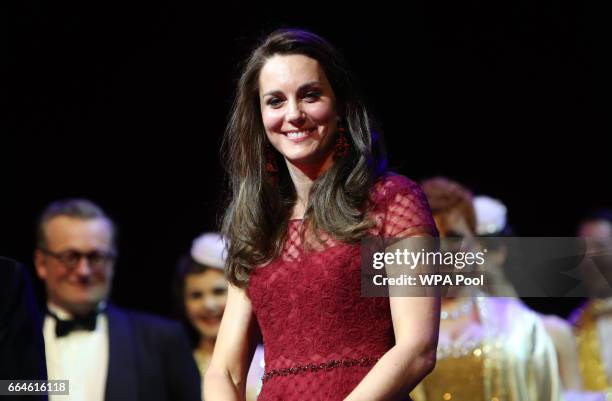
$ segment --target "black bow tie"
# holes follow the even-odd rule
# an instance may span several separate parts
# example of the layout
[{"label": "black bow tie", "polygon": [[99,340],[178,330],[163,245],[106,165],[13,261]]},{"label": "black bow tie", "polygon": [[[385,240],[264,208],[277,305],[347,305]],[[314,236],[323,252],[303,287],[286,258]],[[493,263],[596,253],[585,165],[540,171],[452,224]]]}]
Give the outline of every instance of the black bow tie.
[{"label": "black bow tie", "polygon": [[67,335],[71,332],[80,330],[89,331],[95,331],[98,311],[96,310],[84,316],[69,320],[63,320],[53,313],[49,311],[47,313],[56,320],[56,326],[55,330],[57,338],[62,337]]}]

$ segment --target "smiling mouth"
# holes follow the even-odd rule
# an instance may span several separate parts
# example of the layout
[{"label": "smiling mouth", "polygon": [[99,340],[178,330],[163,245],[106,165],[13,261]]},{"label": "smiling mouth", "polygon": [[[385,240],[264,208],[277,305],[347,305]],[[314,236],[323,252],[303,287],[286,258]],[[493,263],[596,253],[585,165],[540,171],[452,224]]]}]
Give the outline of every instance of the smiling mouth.
[{"label": "smiling mouth", "polygon": [[220,324],[221,320],[221,316],[214,316],[209,317],[199,317],[201,318],[197,319],[203,323],[210,325],[216,325]]},{"label": "smiling mouth", "polygon": [[312,132],[316,130],[316,128],[312,128],[310,129],[306,129],[298,131],[292,131],[283,133],[287,136],[288,139],[292,139],[292,140],[305,138],[309,136]]}]

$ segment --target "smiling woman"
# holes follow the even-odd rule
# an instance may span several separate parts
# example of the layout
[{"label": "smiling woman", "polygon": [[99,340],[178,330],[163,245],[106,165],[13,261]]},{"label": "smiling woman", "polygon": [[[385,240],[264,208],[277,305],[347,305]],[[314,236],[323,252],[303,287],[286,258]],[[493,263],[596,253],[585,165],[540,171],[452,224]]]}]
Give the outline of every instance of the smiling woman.
[{"label": "smiling woman", "polygon": [[[225,240],[217,233],[212,232],[203,234],[194,240],[190,253],[182,257],[179,262],[175,273],[174,288],[175,301],[178,314],[191,338],[193,350],[193,355],[201,375],[203,377],[209,365],[227,300],[228,283],[224,276],[223,270],[225,262]],[[250,380],[247,389],[247,401],[255,400],[260,387],[258,378]],[[261,369],[259,357],[252,368],[252,376]],[[258,354],[263,354],[263,348]]]},{"label": "smiling woman", "polygon": [[262,120],[268,139],[272,145],[286,160],[290,173],[296,169],[307,171],[309,175],[316,176],[328,169],[331,165],[333,152],[331,150],[336,134],[338,118],[335,108],[335,94],[323,70],[317,61],[304,55],[275,55],[265,64],[260,73],[259,84]]},{"label": "smiling woman", "polygon": [[194,346],[194,356],[202,374],[206,371],[216,339],[227,298],[227,282],[224,277],[223,270],[224,262],[223,253],[225,245],[221,236],[216,233],[206,233],[195,239],[190,254],[182,257],[177,266],[174,285],[176,305],[180,316],[184,319]]},{"label": "smiling woman", "polygon": [[279,30],[268,36],[252,53],[239,80],[235,103],[225,136],[224,149],[231,194],[222,225],[229,242],[226,273],[230,283],[227,303],[210,365],[205,378],[205,400],[243,400],[246,374],[252,351],[260,334],[265,346],[265,371],[260,400],[376,400],[403,399],[434,365],[440,300],[436,298],[361,298],[359,240],[368,235],[399,239],[412,236],[433,236],[437,234],[428,204],[418,186],[407,178],[384,173],[377,155],[371,121],[345,61],[325,39],[304,30]]}]

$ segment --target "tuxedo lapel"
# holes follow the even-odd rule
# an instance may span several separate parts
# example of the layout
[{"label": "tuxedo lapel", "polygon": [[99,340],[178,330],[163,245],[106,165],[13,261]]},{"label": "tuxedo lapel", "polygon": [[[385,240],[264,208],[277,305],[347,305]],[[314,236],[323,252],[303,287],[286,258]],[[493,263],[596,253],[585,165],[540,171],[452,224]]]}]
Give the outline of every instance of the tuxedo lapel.
[{"label": "tuxedo lapel", "polygon": [[133,335],[127,315],[120,310],[110,305],[107,310],[109,334],[109,358],[105,399],[107,401],[133,401],[138,400],[138,391],[137,368],[134,353]]}]

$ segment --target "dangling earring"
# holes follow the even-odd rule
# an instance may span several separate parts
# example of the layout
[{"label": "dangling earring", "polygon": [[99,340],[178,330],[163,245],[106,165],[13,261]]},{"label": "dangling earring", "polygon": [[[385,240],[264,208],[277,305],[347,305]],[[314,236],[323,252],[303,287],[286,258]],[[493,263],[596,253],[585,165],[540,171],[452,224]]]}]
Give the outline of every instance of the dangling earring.
[{"label": "dangling earring", "polygon": [[336,142],[334,146],[334,159],[345,157],[348,155],[350,146],[349,142],[346,136],[346,130],[341,121],[338,121],[337,126],[337,132],[338,130]]},{"label": "dangling earring", "polygon": [[266,146],[266,161],[265,168],[266,172],[272,175],[274,175],[278,173],[278,167],[276,163],[276,160],[274,151],[271,145],[268,143]]}]

